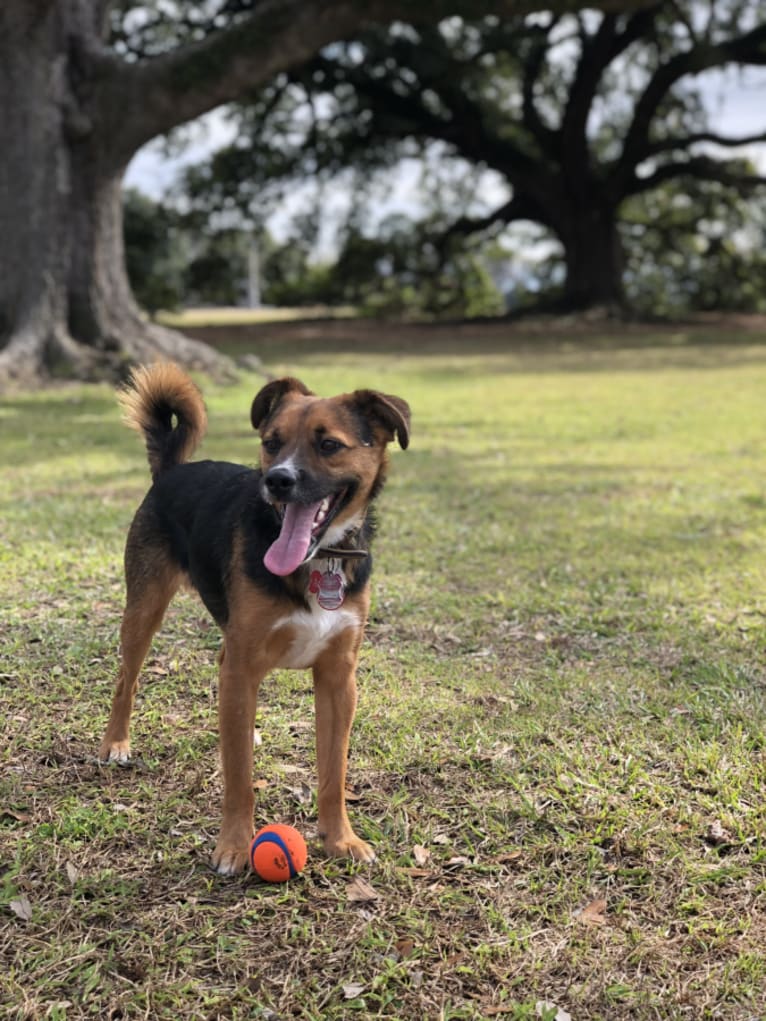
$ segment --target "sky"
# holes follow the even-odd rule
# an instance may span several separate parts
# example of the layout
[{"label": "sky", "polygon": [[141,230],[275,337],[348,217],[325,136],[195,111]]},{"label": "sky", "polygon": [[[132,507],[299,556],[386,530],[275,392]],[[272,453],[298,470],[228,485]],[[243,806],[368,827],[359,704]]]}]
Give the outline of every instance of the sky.
[{"label": "sky", "polygon": [[[712,129],[723,136],[743,136],[766,132],[766,68],[732,69],[708,72],[697,79],[710,116]],[[214,111],[189,127],[190,143],[182,153],[170,157],[162,140],[157,140],[142,148],[129,164],[124,185],[137,188],[157,200],[170,192],[182,168],[203,162],[210,153],[233,140],[235,131],[219,111]],[[417,198],[418,172],[412,163],[399,173],[390,194],[380,212],[381,216],[396,212],[415,216],[420,205]],[[488,209],[505,199],[501,184],[489,175],[483,181],[484,196]],[[273,216],[268,226],[278,240],[284,239],[291,212],[289,207]],[[766,174],[766,142],[742,150],[755,162],[761,173]],[[343,204],[339,195],[334,201],[336,205]]]}]

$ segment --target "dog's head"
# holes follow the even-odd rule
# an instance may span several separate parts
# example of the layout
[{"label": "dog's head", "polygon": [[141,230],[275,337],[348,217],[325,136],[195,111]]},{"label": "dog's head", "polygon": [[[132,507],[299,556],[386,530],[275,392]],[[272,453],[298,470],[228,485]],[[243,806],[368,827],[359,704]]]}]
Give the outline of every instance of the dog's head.
[{"label": "dog's head", "polygon": [[379,492],[385,477],[387,444],[396,438],[404,450],[409,444],[410,410],[405,400],[368,389],[326,399],[318,397],[296,378],[285,378],[268,383],[255,397],[251,409],[251,422],[261,437],[262,496],[278,510],[282,519],[280,535],[267,552],[264,562],[272,574],[288,575],[315,553],[321,542],[338,543],[349,532],[361,525],[369,501]]}]

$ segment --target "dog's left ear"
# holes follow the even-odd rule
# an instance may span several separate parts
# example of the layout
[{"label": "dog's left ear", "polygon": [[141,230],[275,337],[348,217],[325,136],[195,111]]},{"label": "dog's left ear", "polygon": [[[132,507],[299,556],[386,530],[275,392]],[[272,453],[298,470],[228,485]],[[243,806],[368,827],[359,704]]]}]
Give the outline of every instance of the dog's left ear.
[{"label": "dog's left ear", "polygon": [[256,394],[251,407],[251,422],[254,429],[258,430],[263,422],[273,414],[280,402],[287,393],[295,392],[305,396],[312,396],[312,392],[299,380],[292,377],[287,377],[269,382]]},{"label": "dog's left ear", "polygon": [[409,446],[411,414],[409,406],[406,401],[398,397],[370,390],[359,390],[352,393],[352,398],[357,408],[366,420],[383,427],[387,433],[387,442],[393,441],[395,434],[401,448],[405,449]]}]

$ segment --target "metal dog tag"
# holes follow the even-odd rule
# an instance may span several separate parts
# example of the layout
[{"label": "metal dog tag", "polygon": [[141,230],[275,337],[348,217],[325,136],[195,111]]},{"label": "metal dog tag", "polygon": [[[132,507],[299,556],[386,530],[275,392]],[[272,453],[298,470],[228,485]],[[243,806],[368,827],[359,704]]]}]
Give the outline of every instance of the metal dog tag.
[{"label": "metal dog tag", "polygon": [[327,610],[337,610],[343,604],[345,597],[345,578],[340,571],[329,568],[323,572],[313,570],[310,580],[309,591],[316,594],[319,606]]}]

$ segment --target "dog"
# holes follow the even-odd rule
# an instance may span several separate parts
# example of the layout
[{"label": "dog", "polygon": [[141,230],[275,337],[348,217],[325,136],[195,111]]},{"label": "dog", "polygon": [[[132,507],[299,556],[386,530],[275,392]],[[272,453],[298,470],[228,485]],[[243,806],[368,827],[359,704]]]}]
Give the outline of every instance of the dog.
[{"label": "dog", "polygon": [[374,861],[373,849],[354,833],[347,815],[344,792],[350,731],[356,707],[356,665],[369,610],[374,524],[373,503],[386,480],[387,445],[395,440],[406,450],[410,435],[410,408],[402,398],[363,389],[324,400],[291,376],[269,382],[253,398],[250,419],[260,438],[260,469],[221,461],[187,462],[206,431],[207,417],[201,393],[191,379],[173,363],[136,368],[119,397],[127,424],[144,436],[153,483],[130,525],[125,552],[126,602],[121,627],[121,661],[108,724],[100,749],[101,761],[127,762],[130,757],[129,725],[140,669],[170,601],[183,582],[194,587],[223,633],[219,662],[219,731],[224,790],[221,828],[211,862],[218,873],[232,876],[248,865],[253,822],[252,748],[258,689],[263,677],[274,668],[312,669],[315,698],[319,833],[327,855]]}]

